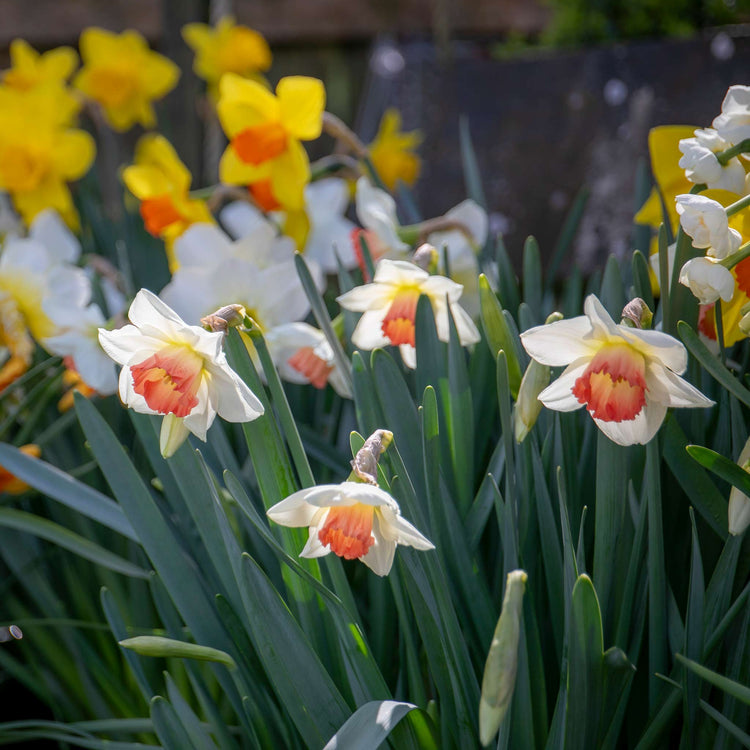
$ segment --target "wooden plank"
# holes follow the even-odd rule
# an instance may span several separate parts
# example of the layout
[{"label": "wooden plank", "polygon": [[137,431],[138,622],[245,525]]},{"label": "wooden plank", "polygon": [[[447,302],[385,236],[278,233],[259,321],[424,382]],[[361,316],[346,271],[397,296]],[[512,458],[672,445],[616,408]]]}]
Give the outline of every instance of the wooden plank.
[{"label": "wooden plank", "polygon": [[0,48],[6,48],[14,38],[23,38],[36,47],[42,48],[65,44],[75,44],[81,31],[88,26],[96,26],[118,32],[128,28],[137,30],[152,41],[158,39],[162,32],[162,0],[32,0],[0,0]]},{"label": "wooden plank", "polygon": [[453,34],[495,34],[512,30],[529,34],[537,33],[545,27],[551,15],[551,9],[541,0],[410,0],[388,0],[377,2],[365,0],[236,0],[235,14],[240,22],[259,30],[272,42],[290,43],[304,41],[335,41],[368,38],[378,33],[415,33],[434,32],[444,19],[436,19],[436,14],[446,15],[449,28]]}]

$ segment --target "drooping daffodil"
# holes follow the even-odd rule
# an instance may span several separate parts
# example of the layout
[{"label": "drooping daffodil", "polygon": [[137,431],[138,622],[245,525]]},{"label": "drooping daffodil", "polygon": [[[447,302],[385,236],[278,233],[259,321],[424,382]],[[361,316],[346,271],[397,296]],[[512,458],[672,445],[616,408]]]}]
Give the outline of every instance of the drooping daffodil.
[{"label": "drooping daffodil", "polygon": [[584,305],[585,315],[532,328],[521,334],[522,344],[531,357],[542,364],[553,367],[566,366],[561,376],[537,396],[547,408],[559,411],[572,411],[584,405],[594,421],[606,436],[619,445],[645,444],[653,438],[663,421],[668,407],[708,407],[714,403],[681,377],[687,366],[687,353],[682,343],[665,333],[653,330],[642,330],[615,323],[596,297],[589,294]]},{"label": "drooping daffodil", "polygon": [[138,292],[128,312],[130,324],[116,330],[99,329],[99,340],[106,353],[122,367],[119,379],[119,395],[124,404],[140,413],[164,415],[160,437],[160,451],[165,458],[173,455],[191,432],[205,442],[207,431],[217,415],[230,422],[248,422],[263,414],[263,405],[247,386],[229,366],[222,348],[224,334],[189,325],[153,293],[143,289]]}]

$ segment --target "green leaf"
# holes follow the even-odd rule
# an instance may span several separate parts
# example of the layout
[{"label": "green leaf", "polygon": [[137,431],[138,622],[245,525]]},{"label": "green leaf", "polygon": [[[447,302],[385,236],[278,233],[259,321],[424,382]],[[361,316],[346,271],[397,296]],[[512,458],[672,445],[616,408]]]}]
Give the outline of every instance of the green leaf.
[{"label": "green leaf", "polygon": [[587,204],[589,196],[589,190],[584,186],[578,192],[566,217],[559,235],[551,258],[546,265],[547,287],[551,288],[556,278],[558,271],[565,261],[571,249]]},{"label": "green leaf", "polygon": [[742,386],[739,382],[720,361],[708,349],[688,323],[679,320],[677,327],[680,338],[688,349],[696,358],[710,375],[741,402],[750,407],[750,391]]},{"label": "green leaf", "polygon": [[633,254],[632,261],[632,271],[635,296],[639,297],[644,300],[651,311],[654,312],[655,307],[649,272],[649,262],[640,250],[636,250]]},{"label": "green leaf", "polygon": [[231,669],[235,669],[237,665],[232,657],[224,651],[205,646],[179,641],[169,638],[154,636],[139,636],[119,641],[119,645],[125,648],[130,649],[143,656],[170,658],[168,657],[185,658],[221,663]]},{"label": "green leaf", "polygon": [[459,142],[466,195],[486,210],[487,204],[482,184],[481,175],[470,131],[468,118],[462,114],[459,118]]},{"label": "green leaf", "polygon": [[[543,286],[541,256],[538,241],[532,236],[528,236],[525,242],[523,253],[523,301],[529,306],[535,317],[542,314],[542,304]],[[536,320],[540,324],[543,320]]]},{"label": "green leaf", "polygon": [[[348,748],[377,748],[384,742],[393,729],[410,711],[419,710],[414,704],[389,700],[387,701],[371,701],[359,707],[330,739],[325,745],[323,750],[344,750]],[[435,739],[427,731],[423,736],[429,744],[419,746],[438,748]]]},{"label": "green leaf", "polygon": [[498,268],[498,292],[499,300],[503,308],[512,311],[517,311],[521,301],[519,289],[515,270],[507,251],[502,236],[498,235],[496,243],[496,260]]},{"label": "green leaf", "polygon": [[686,449],[690,456],[703,466],[737,488],[745,494],[750,496],[750,474],[741,468],[734,462],[706,447],[694,445],[688,445]]},{"label": "green leaf", "polygon": [[51,542],[101,566],[119,573],[136,578],[147,579],[149,575],[148,571],[89,540],[49,520],[24,511],[8,508],[0,507],[0,526],[28,533]]},{"label": "green leaf", "polygon": [[727,678],[678,653],[675,656],[676,660],[685,665],[685,667],[706,681],[750,707],[750,687],[741,684]]},{"label": "green leaf", "polygon": [[605,266],[600,292],[600,300],[615,322],[619,322],[623,308],[626,302],[623,287],[622,275],[619,263],[617,259],[614,255],[610,255]]},{"label": "green leaf", "polygon": [[566,723],[565,731],[566,747],[594,750],[597,746],[597,734],[602,710],[604,664],[602,624],[598,600],[589,576],[581,575],[573,588],[568,655],[568,669]]},{"label": "green leaf", "polygon": [[6,444],[0,444],[0,465],[41,493],[129,538],[134,541],[138,541],[136,534],[119,506],[107,496],[76,480],[67,473],[44,461],[25,454],[13,446]]},{"label": "green leaf", "polygon": [[151,716],[157,735],[165,750],[203,750],[200,746],[196,744],[187,729],[181,722],[171,704],[160,696],[154,696],[151,702]]},{"label": "green leaf", "polygon": [[728,719],[722,714],[705,701],[701,699],[700,707],[723,728],[732,736],[740,742],[743,747],[750,748],[750,736],[739,727]]}]

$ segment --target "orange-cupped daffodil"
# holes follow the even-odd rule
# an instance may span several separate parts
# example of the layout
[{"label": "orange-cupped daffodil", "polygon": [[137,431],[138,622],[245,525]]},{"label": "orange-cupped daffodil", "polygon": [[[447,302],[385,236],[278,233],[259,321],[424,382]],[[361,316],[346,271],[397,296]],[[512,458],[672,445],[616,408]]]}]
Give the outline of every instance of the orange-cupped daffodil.
[{"label": "orange-cupped daffodil", "polygon": [[414,152],[422,142],[422,135],[419,131],[401,132],[402,119],[399,111],[393,107],[384,112],[375,138],[369,146],[369,155],[376,172],[390,192],[395,190],[399,180],[409,186],[413,186],[419,175],[421,168],[421,160]]},{"label": "orange-cupped daffodil", "polygon": [[318,138],[322,130],[322,117],[325,104],[325,90],[321,81],[310,77],[294,76],[281,79],[274,95],[259,83],[228,73],[221,78],[220,97],[217,107],[222,126],[230,142],[220,161],[220,177],[223,182],[235,185],[263,184],[272,199],[285,209],[300,210],[304,208],[304,188],[310,177],[309,159],[300,141]]},{"label": "orange-cupped daffodil", "polygon": [[136,144],[134,164],[123,169],[123,180],[130,191],[140,202],[140,212],[148,232],[165,240],[171,272],[176,271],[176,262],[172,248],[175,239],[194,223],[213,223],[213,217],[204,200],[190,199],[189,192],[192,178],[190,172],[178,156],[173,146],[161,134],[146,134]]},{"label": "orange-cupped daffodil", "polygon": [[198,76],[207,81],[212,96],[216,99],[220,77],[226,73],[234,73],[246,78],[260,79],[260,74],[270,69],[272,58],[271,51],[264,37],[258,32],[245,26],[236,24],[232,16],[224,16],[214,27],[201,23],[190,23],[183,27],[182,35],[185,41],[195,53],[193,69]]},{"label": "orange-cupped daffodil", "polygon": [[88,97],[100,104],[108,124],[117,131],[125,131],[138,123],[149,129],[157,122],[151,102],[161,98],[174,88],[179,78],[179,68],[169,59],[151,50],[146,41],[138,32],[131,30],[118,34],[92,27],[84,30],[80,38],[81,55],[84,65],[75,78],[73,84]]}]

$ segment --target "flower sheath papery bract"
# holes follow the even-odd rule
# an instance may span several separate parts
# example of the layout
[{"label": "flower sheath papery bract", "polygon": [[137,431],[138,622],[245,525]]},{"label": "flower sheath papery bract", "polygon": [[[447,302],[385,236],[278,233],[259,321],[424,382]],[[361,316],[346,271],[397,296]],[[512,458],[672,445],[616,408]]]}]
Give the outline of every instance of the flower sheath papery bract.
[{"label": "flower sheath papery bract", "polygon": [[262,85],[228,72],[220,80],[220,96],[217,109],[222,126],[230,142],[221,159],[219,176],[224,183],[236,185],[266,184],[274,199],[283,207],[298,210],[304,208],[304,188],[310,177],[309,159],[300,141],[318,138],[322,131],[322,116],[325,104],[325,90],[322,82],[315,78],[296,76],[282,78],[277,87],[275,96]]},{"label": "flower sheath papery bract", "polygon": [[139,413],[166,415],[162,425],[160,444],[163,456],[172,455],[190,431],[203,441],[217,414],[229,422],[248,422],[263,414],[263,407],[260,401],[229,366],[222,348],[223,334],[211,332],[187,324],[154,294],[142,288],[137,294],[127,314],[132,324],[113,331],[99,329],[99,342],[110,357],[123,366],[119,377],[119,394],[122,402]]},{"label": "flower sheath papery bract", "polygon": [[176,86],[180,73],[179,68],[169,59],[151,50],[146,41],[137,31],[127,30],[118,34],[99,28],[89,27],[82,32],[79,45],[84,66],[75,76],[74,85],[88,97],[99,103],[109,125],[115,130],[124,131],[139,123],[148,129],[157,123],[152,102],[163,97]]},{"label": "flower sheath papery bract", "polygon": [[379,576],[388,575],[392,565],[397,544],[411,546],[420,550],[434,549],[434,545],[410,523],[401,517],[398,504],[388,493],[376,486],[358,482],[346,481],[337,485],[322,485],[298,491],[267,510],[268,517],[280,525],[292,527],[309,527],[309,539],[299,556],[311,558],[323,556],[332,551],[344,559],[359,559]]},{"label": "flower sheath papery bract", "polygon": [[714,403],[693,386],[678,376],[687,368],[687,353],[682,343],[661,331],[641,330],[615,323],[595,296],[590,294],[585,301],[584,316],[535,327],[521,334],[522,343],[532,358],[543,364],[554,367],[567,366],[559,378],[539,394],[539,401],[552,410],[571,411],[584,406],[605,435],[620,445],[645,444],[653,438],[663,421],[668,407],[708,407]]},{"label": "flower sheath papery bract", "polygon": [[442,341],[449,341],[448,309],[454,318],[461,345],[475,344],[480,338],[479,333],[470,316],[458,303],[464,287],[445,277],[430,274],[412,263],[384,259],[378,263],[372,283],[357,287],[338,297],[337,301],[344,309],[363,313],[352,335],[352,343],[360,349],[367,350],[388,345],[398,346],[405,364],[412,369],[416,366],[415,333],[415,319],[418,300],[421,294],[429,298],[435,318],[438,337]]}]

